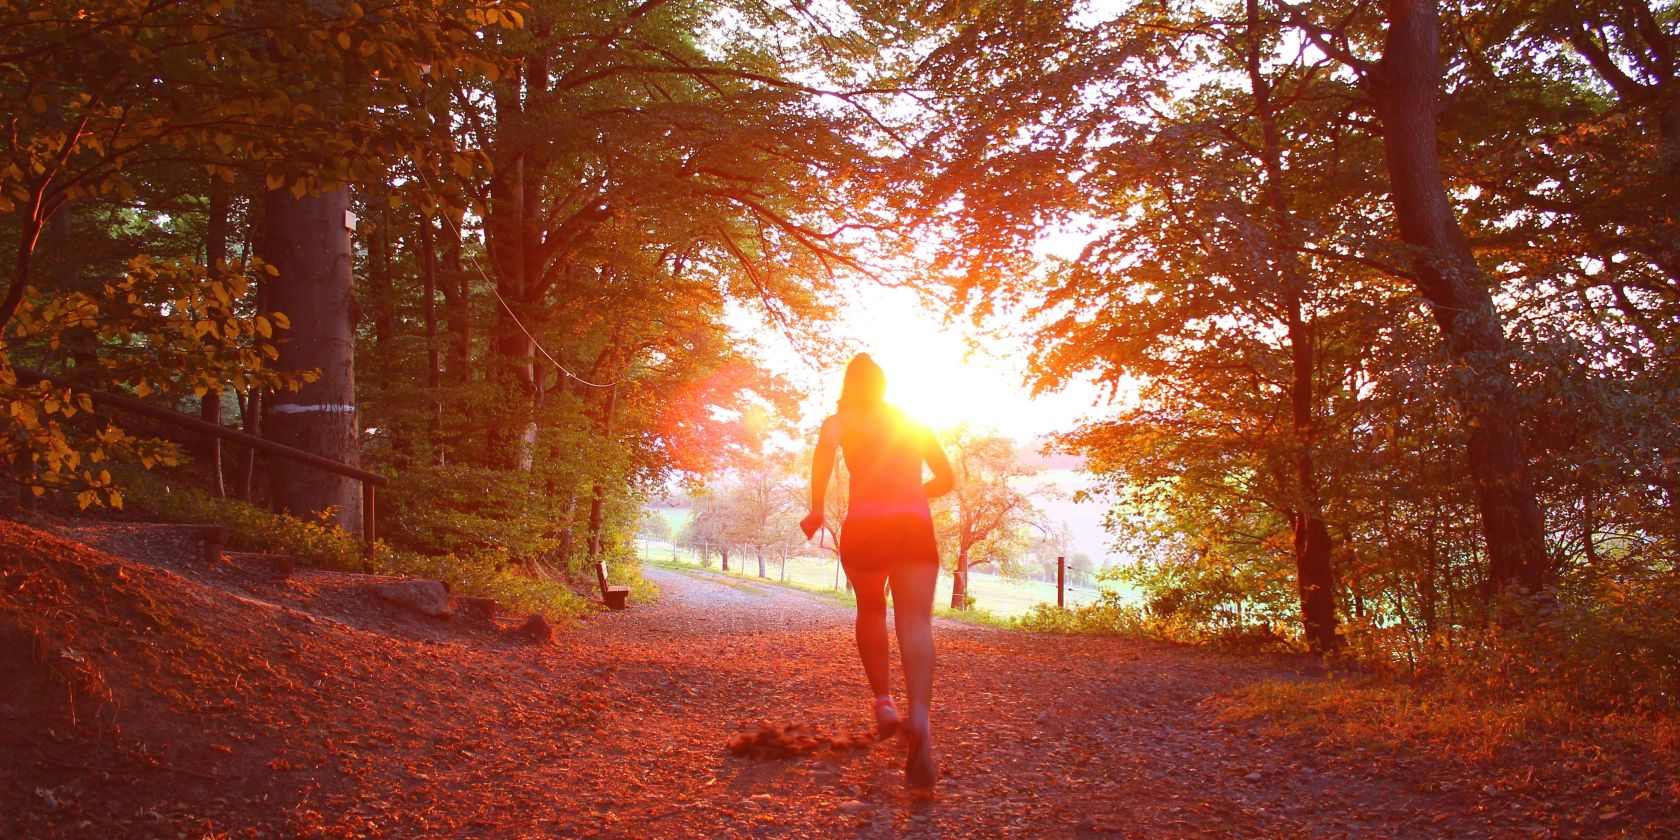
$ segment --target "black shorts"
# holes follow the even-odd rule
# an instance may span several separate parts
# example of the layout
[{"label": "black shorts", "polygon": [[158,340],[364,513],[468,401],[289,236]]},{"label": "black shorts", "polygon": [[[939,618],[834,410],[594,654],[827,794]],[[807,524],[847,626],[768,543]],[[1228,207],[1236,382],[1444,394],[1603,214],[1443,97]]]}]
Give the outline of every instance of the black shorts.
[{"label": "black shorts", "polygon": [[886,516],[848,517],[841,528],[840,560],[848,575],[885,573],[904,565],[927,564],[937,566],[939,562],[936,540],[931,520],[915,514],[891,514]]}]

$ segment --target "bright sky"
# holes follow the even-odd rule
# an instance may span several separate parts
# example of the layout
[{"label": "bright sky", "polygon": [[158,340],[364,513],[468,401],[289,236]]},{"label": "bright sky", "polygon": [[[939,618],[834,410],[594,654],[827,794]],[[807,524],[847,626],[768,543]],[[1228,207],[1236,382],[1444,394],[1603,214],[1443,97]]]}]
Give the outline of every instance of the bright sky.
[{"label": "bright sky", "polygon": [[[1089,414],[1099,391],[1089,387],[1033,398],[1023,383],[1024,351],[1009,341],[983,336],[971,352],[965,322],[942,325],[942,313],[925,309],[912,290],[861,284],[834,331],[852,352],[868,352],[885,370],[888,382],[887,400],[938,431],[965,422],[978,429],[991,429],[1025,443],[1072,427],[1080,417]],[[802,424],[814,428],[821,418],[832,412],[842,384],[843,366],[814,371],[809,363],[793,354],[784,339],[758,330],[768,364],[808,392]]]},{"label": "bright sky", "polygon": [[[938,431],[965,421],[977,429],[991,429],[1036,449],[1035,442],[1052,433],[1071,429],[1082,416],[1100,416],[1106,409],[1093,406],[1102,393],[1092,385],[1033,398],[1022,382],[1025,351],[1011,342],[985,336],[977,342],[982,349],[970,353],[966,321],[944,326],[941,312],[925,310],[912,290],[860,284],[834,331],[853,352],[869,352],[885,370],[888,381],[887,399]],[[818,371],[792,351],[784,337],[763,328],[744,313],[737,313],[736,326],[742,333],[757,337],[766,363],[809,393],[799,427],[805,443],[812,443],[821,418],[832,412],[841,386],[844,365]],[[1040,503],[1053,519],[1067,522],[1073,533],[1076,550],[1090,555],[1101,564],[1108,553],[1108,539],[1101,526],[1104,505],[1061,498]],[[1081,476],[1062,469],[1046,476],[1069,495],[1087,484]]]}]

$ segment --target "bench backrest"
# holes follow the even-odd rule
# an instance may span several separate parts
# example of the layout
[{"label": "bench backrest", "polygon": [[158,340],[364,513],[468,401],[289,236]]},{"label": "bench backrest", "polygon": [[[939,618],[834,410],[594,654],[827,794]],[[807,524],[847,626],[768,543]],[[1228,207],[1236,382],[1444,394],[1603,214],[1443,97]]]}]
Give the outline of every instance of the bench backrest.
[{"label": "bench backrest", "polygon": [[599,585],[603,592],[609,587],[606,570],[606,565],[604,561],[599,561],[596,565],[596,569],[598,577]]}]

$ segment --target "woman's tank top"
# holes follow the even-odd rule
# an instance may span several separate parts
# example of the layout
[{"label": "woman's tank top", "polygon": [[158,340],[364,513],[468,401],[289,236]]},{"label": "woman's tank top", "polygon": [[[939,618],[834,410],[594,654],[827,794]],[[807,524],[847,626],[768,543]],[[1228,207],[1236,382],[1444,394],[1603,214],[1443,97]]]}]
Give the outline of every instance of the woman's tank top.
[{"label": "woman's tank top", "polygon": [[932,519],[923,486],[922,469],[925,428],[905,417],[894,408],[887,406],[880,410],[849,412],[841,416],[842,428],[840,446],[849,475],[848,517],[876,517],[909,514]]}]

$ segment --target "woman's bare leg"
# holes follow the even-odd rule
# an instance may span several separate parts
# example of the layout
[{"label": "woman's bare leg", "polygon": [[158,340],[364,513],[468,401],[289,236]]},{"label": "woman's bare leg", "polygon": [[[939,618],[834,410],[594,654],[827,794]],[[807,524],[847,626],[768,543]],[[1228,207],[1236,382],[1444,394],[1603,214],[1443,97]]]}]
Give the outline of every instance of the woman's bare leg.
[{"label": "woman's bare leg", "polygon": [[855,631],[857,647],[868,681],[875,697],[889,696],[889,677],[890,671],[886,616],[885,586],[888,575],[882,573],[856,575],[851,578],[857,605]]},{"label": "woman's bare leg", "polygon": [[921,731],[926,731],[929,718],[935,653],[931,629],[931,612],[939,568],[931,563],[902,566],[891,571],[896,633],[905,672],[910,706],[908,724]]}]

